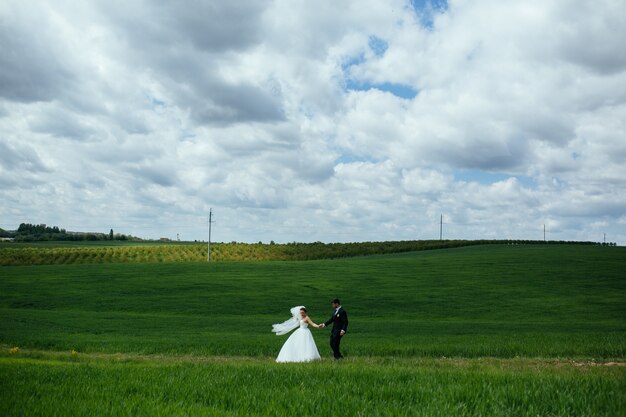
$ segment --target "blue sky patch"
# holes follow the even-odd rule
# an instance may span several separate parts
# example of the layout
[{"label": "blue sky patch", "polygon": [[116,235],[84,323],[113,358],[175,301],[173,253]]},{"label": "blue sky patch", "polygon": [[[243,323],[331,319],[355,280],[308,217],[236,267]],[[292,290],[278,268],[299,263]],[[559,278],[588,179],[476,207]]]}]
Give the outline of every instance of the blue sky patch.
[{"label": "blue sky patch", "polygon": [[167,104],[165,102],[155,98],[152,98],[151,101],[153,107],[163,107]]},{"label": "blue sky patch", "polygon": [[447,0],[411,0],[411,5],[420,21],[423,26],[429,29],[433,29],[434,17],[437,13],[444,13],[448,8],[448,4]]},{"label": "blue sky patch", "polygon": [[456,181],[475,182],[487,185],[506,180],[510,178],[516,178],[516,180],[526,188],[531,188],[535,187],[536,183],[532,178],[527,176],[511,175],[500,173],[495,173],[477,170],[460,170],[454,172],[454,177]]},{"label": "blue sky patch", "polygon": [[360,162],[365,163],[373,163],[378,162],[375,160],[367,157],[354,155],[352,154],[342,154],[340,157],[335,160],[335,164],[344,163],[342,164],[356,163]]},{"label": "blue sky patch", "polygon": [[369,37],[368,44],[369,48],[372,50],[376,57],[382,57],[388,48],[388,43],[383,39],[373,35]]},{"label": "blue sky patch", "polygon": [[381,91],[388,92],[398,97],[405,99],[414,99],[418,93],[416,89],[404,84],[392,83],[388,82],[380,83],[360,82],[349,79],[346,82],[346,91],[367,91],[372,89],[376,89]]},{"label": "blue sky patch", "polygon": [[359,55],[352,57],[351,57],[344,62],[342,63],[341,67],[344,74],[347,73],[352,66],[359,65],[365,62],[365,58],[364,54],[359,54]]}]

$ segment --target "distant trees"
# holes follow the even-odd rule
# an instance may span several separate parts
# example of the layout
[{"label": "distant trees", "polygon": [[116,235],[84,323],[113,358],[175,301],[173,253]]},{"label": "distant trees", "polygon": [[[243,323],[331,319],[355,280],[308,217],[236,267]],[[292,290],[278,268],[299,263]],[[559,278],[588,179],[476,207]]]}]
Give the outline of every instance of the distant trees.
[{"label": "distant trees", "polygon": [[28,242],[37,241],[92,241],[115,240],[142,240],[132,236],[121,234],[114,234],[112,228],[109,233],[85,232],[69,232],[57,226],[50,227],[45,224],[39,224],[21,223],[17,230],[13,232],[5,231],[8,236],[0,236],[1,237],[14,237],[16,241]]},{"label": "distant trees", "polygon": [[50,227],[45,224],[39,224],[21,223],[16,231],[14,236],[16,241],[35,241],[58,240],[66,240],[62,238],[67,235],[66,229],[61,229],[56,226]]},{"label": "distant trees", "polygon": [[17,234],[25,235],[26,234],[37,235],[66,233],[65,229],[60,229],[56,226],[50,227],[44,224],[40,224],[38,225],[26,223],[21,223],[17,230]]}]

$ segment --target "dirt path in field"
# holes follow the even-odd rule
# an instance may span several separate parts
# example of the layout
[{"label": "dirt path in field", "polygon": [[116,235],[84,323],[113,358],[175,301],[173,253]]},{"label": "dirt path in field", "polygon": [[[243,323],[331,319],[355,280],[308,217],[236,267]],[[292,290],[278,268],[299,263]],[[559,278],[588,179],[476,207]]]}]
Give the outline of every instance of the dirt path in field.
[{"label": "dirt path in field", "polygon": [[[531,358],[496,358],[492,357],[474,358],[436,358],[362,357],[354,357],[344,360],[345,365],[401,366],[406,367],[441,366],[467,368],[476,367],[509,368],[551,368],[572,367],[582,369],[608,367],[626,368],[626,362],[625,358],[601,360],[562,359],[547,358],[543,359]],[[4,345],[0,345],[0,358],[10,358],[34,361],[41,360],[67,362],[128,362],[175,363],[274,363],[274,357],[211,356],[125,353],[87,352],[67,351],[53,351],[26,349]],[[333,363],[329,358],[323,358],[319,363],[324,364]]]},{"label": "dirt path in field", "polygon": [[580,367],[587,366],[611,366],[624,367],[626,366],[626,362],[572,362],[574,366]]}]

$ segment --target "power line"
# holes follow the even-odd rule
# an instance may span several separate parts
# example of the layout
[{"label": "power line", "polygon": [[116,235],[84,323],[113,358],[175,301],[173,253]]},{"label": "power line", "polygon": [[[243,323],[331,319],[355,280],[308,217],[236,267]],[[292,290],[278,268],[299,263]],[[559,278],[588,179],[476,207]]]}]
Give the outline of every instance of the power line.
[{"label": "power line", "polygon": [[443,216],[441,213],[440,218],[440,240],[442,240],[443,221]]},{"label": "power line", "polygon": [[212,208],[210,208],[209,216],[208,221],[208,237],[207,256],[207,262],[210,262],[210,254],[211,236],[211,227],[213,222],[215,222],[212,219]]}]

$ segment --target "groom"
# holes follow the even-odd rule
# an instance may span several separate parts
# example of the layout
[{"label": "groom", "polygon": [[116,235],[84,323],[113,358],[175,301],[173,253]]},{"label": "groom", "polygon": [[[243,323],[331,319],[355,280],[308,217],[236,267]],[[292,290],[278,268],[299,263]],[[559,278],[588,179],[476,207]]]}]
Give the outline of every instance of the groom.
[{"label": "groom", "polygon": [[340,300],[336,298],[331,302],[335,310],[331,318],[319,326],[323,328],[332,323],[333,323],[330,339],[330,345],[334,355],[335,361],[344,358],[340,351],[340,345],[341,339],[347,331],[348,321],[347,313],[341,305]]}]

